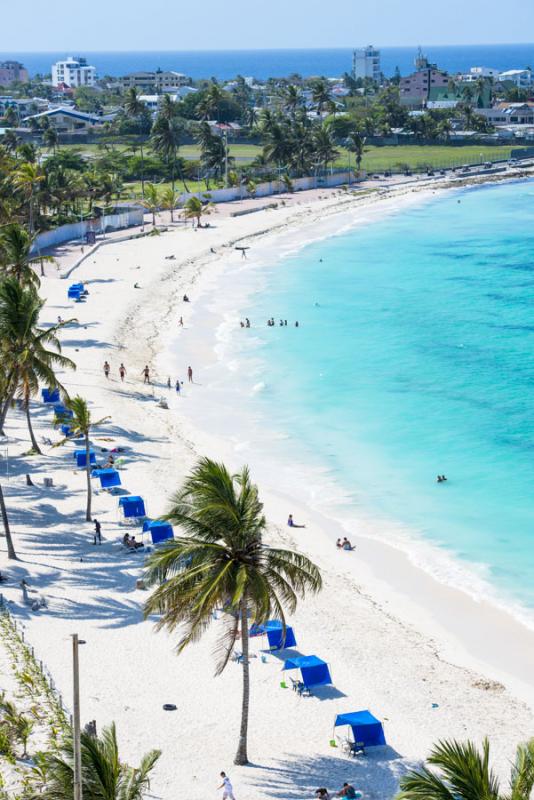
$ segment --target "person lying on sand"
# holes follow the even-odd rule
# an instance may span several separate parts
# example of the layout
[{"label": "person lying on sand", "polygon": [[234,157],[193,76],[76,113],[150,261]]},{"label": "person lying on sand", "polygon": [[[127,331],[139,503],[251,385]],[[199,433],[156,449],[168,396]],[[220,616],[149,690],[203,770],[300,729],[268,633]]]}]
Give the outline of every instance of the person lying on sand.
[{"label": "person lying on sand", "polygon": [[298,528],[305,528],[306,526],[301,524],[301,525],[296,524],[293,519],[293,515],[289,513],[287,524],[289,527]]},{"label": "person lying on sand", "polygon": [[351,784],[344,782],[342,789],[335,795],[338,797],[343,797],[351,799],[349,800],[353,800],[356,798],[361,797],[361,792],[357,792]]}]

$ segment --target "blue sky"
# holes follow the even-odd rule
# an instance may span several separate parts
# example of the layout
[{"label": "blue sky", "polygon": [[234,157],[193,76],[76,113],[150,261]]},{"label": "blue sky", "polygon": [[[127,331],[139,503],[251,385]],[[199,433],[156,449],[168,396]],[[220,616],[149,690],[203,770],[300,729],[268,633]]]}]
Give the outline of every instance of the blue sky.
[{"label": "blue sky", "polygon": [[0,15],[0,47],[8,51],[149,50],[247,49],[286,47],[343,47],[371,43],[381,45],[525,43],[534,40],[534,0],[509,0],[501,5],[485,0],[357,0],[242,0],[154,0],[88,0],[84,3],[53,0],[24,0],[20,3],[7,1]]}]

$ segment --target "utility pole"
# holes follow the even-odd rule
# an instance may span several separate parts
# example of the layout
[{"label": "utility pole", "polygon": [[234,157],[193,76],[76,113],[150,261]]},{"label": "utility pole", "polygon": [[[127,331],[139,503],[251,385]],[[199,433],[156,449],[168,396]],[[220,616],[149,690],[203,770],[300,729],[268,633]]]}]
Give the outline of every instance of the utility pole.
[{"label": "utility pole", "polygon": [[225,129],[224,133],[225,155],[225,188],[228,187],[228,133]]},{"label": "utility pole", "polygon": [[72,634],[73,656],[73,743],[74,765],[74,800],[82,800],[81,750],[80,709],[79,663],[79,646],[80,642],[77,634]]}]

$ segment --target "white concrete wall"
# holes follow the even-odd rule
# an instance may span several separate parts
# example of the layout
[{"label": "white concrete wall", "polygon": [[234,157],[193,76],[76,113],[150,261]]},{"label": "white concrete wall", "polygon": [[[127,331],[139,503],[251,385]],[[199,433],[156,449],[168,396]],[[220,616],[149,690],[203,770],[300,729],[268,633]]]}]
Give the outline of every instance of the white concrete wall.
[{"label": "white concrete wall", "polygon": [[85,238],[86,233],[92,231],[99,234],[105,231],[112,231],[142,225],[144,220],[144,213],[142,208],[132,208],[126,212],[80,222],[64,225],[37,235],[33,249],[34,253],[53,247],[68,241]]}]

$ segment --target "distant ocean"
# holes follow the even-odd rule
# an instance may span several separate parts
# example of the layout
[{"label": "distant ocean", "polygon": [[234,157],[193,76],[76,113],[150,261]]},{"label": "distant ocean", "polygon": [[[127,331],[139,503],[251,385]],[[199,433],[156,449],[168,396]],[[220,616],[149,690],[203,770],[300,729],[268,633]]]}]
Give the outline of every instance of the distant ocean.
[{"label": "distant ocean", "polygon": [[[351,69],[352,48],[325,49],[198,51],[82,52],[72,51],[40,53],[0,52],[0,59],[16,58],[24,63],[32,75],[50,73],[51,64],[68,55],[83,55],[97,70],[100,77],[107,75],[116,76],[137,70],[173,69],[196,79],[215,77],[220,80],[226,80],[238,74],[264,79],[298,73],[305,77],[317,75],[336,77]],[[424,52],[430,60],[449,72],[466,71],[472,66],[484,66],[503,70],[534,65],[534,44],[515,44],[511,45],[435,46],[423,47]],[[404,75],[412,70],[417,51],[415,47],[381,47],[382,70],[386,76],[392,76],[397,66]]]}]

